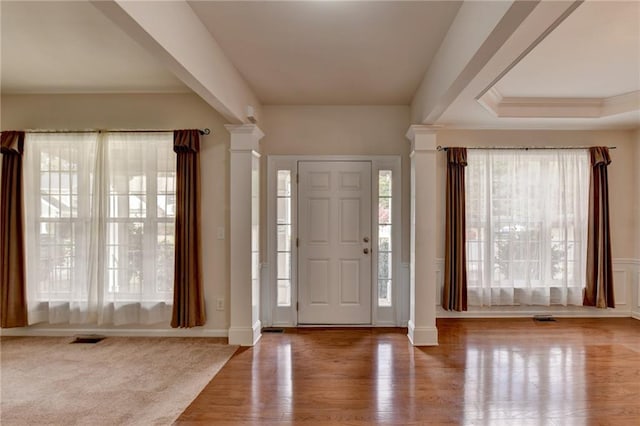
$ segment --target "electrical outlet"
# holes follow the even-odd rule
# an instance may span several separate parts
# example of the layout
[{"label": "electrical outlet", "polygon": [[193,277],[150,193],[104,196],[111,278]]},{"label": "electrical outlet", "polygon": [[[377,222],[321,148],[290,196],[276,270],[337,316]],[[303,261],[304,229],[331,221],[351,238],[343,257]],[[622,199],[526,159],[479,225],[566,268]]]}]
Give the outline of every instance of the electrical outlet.
[{"label": "electrical outlet", "polygon": [[220,240],[224,240],[225,238],[225,228],[223,227],[218,227],[217,230],[217,239]]},{"label": "electrical outlet", "polygon": [[220,298],[218,300],[217,298],[216,310],[219,311],[223,311],[224,309],[224,299]]}]

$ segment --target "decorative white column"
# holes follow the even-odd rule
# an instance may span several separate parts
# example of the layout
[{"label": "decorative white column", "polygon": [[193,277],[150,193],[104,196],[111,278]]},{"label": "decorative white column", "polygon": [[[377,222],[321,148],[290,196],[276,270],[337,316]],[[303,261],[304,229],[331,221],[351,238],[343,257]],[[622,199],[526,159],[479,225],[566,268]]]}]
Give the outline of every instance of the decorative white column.
[{"label": "decorative white column", "polygon": [[412,125],[409,129],[406,136],[411,142],[411,219],[410,264],[410,315],[408,323],[408,336],[413,346],[433,346],[438,345],[438,334],[436,326],[436,245],[437,215],[439,211],[437,203],[436,184],[436,156],[437,152],[436,133],[432,126]]},{"label": "decorative white column", "polygon": [[260,256],[259,231],[259,191],[260,183],[259,160],[259,141],[265,135],[255,124],[225,125],[231,135],[230,150],[230,327],[228,333],[229,344],[252,346],[261,338],[261,325],[259,311],[260,303],[259,260]]}]

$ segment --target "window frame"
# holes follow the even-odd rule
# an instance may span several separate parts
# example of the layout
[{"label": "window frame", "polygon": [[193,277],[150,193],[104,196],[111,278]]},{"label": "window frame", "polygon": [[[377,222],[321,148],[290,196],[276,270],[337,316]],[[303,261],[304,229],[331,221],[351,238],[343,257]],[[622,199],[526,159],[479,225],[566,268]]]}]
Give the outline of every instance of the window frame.
[{"label": "window frame", "polygon": [[[37,150],[31,155],[39,162],[39,167],[32,170],[32,182],[37,182],[37,189],[33,190],[38,194],[37,199],[33,204],[35,208],[33,228],[30,238],[33,238],[34,243],[37,253],[29,253],[29,255],[38,255],[38,265],[39,269],[43,260],[40,256],[43,249],[41,230],[43,225],[54,226],[67,223],[74,226],[88,227],[90,222],[90,208],[92,195],[88,186],[93,177],[90,167],[82,162],[78,162],[76,171],[78,188],[77,199],[77,210],[75,218],[73,214],[73,209],[71,205],[69,217],[43,217],[42,212],[43,195],[42,178],[43,171],[51,173],[50,165],[47,170],[42,170],[43,154],[52,155],[43,149],[40,144],[30,144],[28,148]],[[61,302],[68,302],[71,298],[73,283],[82,278],[75,276],[73,265],[74,261],[68,268],[70,272],[69,289],[65,290],[51,290],[50,284],[44,291],[41,280],[33,284],[39,289],[35,292],[39,297],[46,296],[46,298],[36,300],[31,303],[42,303],[46,301]],[[83,250],[88,250],[83,241],[72,244],[74,253]],[[58,161],[62,161],[59,153],[62,148],[58,148]],[[25,188],[25,196],[29,192],[29,188]],[[61,244],[52,244],[53,247],[59,247]],[[25,226],[30,226],[29,222],[25,221]],[[85,175],[89,179],[82,179]],[[69,196],[73,196],[71,190]],[[59,167],[57,173],[61,172]]]},{"label": "window frame", "polygon": [[[105,184],[103,197],[107,206],[104,211],[104,216],[99,219],[104,225],[104,243],[100,250],[104,267],[101,281],[103,286],[97,290],[107,299],[105,303],[116,302],[121,305],[136,303],[152,304],[163,303],[173,295],[173,285],[166,291],[159,291],[157,280],[158,275],[157,260],[158,253],[163,249],[158,242],[160,224],[175,224],[175,213],[160,218],[157,213],[157,200],[159,196],[176,197],[176,162],[172,161],[173,171],[161,170],[157,155],[147,156],[146,161],[153,161],[152,169],[141,170],[146,179],[144,194],[146,207],[145,216],[111,216],[111,197],[117,195],[112,191],[108,180]],[[77,213],[75,217],[71,208],[69,217],[61,217],[51,218],[42,216],[43,190],[41,177],[43,173],[51,173],[51,165],[46,170],[42,168],[43,156],[54,149],[70,151],[67,144],[61,148],[53,147],[47,148],[39,144],[30,144],[28,148],[34,150],[32,156],[40,165],[28,171],[35,188],[25,188],[29,192],[33,191],[35,197],[33,217],[33,223],[26,222],[26,226],[32,226],[30,233],[36,252],[32,254],[40,256],[43,250],[41,226],[69,223],[77,226],[88,227],[93,219],[90,214],[93,192],[90,183],[96,178],[93,172],[93,165],[80,160],[77,163]],[[110,291],[110,271],[115,269],[109,266],[110,247],[117,246],[121,257],[127,261],[127,245],[113,244],[109,241],[109,225],[126,223],[143,223],[142,252],[147,253],[152,250],[152,255],[156,261],[153,266],[143,260],[141,288],[140,293]],[[45,303],[49,301],[65,303],[70,302],[79,291],[74,289],[74,282],[86,277],[73,277],[79,273],[71,267],[71,277],[68,290],[62,291],[44,290],[41,281],[32,284],[38,288],[32,294],[37,298],[29,303],[35,304]],[[160,175],[173,174],[173,190],[159,194],[157,190],[157,181]],[[89,251],[83,239],[72,245],[74,252]],[[108,140],[102,140],[99,135],[96,141],[96,156],[101,148],[107,150]],[[130,268],[116,268],[117,274],[123,277]],[[118,192],[118,196],[131,195],[129,189],[124,193]],[[175,254],[175,236],[173,242],[173,251]],[[69,176],[73,175],[69,167]],[[128,171],[127,176],[134,176]],[[70,195],[72,190],[70,182]],[[145,284],[148,280],[151,284]]]},{"label": "window frame", "polygon": [[[143,231],[142,237],[141,254],[152,252],[153,258],[157,260],[159,249],[158,240],[160,224],[174,224],[175,231],[175,210],[173,215],[158,216],[158,178],[169,173],[165,170],[159,170],[162,166],[158,160],[157,150],[153,150],[155,155],[145,156],[146,166],[141,170],[127,170],[127,190],[123,192],[112,188],[109,181],[106,195],[107,199],[108,210],[105,218],[106,230],[104,294],[115,298],[120,303],[136,303],[141,298],[146,303],[160,303],[169,298],[173,293],[173,285],[166,291],[158,291],[158,270],[157,263],[143,262],[141,270],[142,274],[140,293],[120,291],[115,292],[110,290],[110,281],[109,270],[117,270],[118,279],[126,279],[128,271],[135,270],[130,268],[111,268],[108,260],[109,248],[113,246],[117,247],[119,257],[127,261],[129,244],[111,244],[109,240],[109,225],[114,224],[121,225],[141,223]],[[128,205],[132,196],[144,194],[144,200],[144,215],[132,215],[130,205],[114,207],[119,210],[116,215],[112,215],[112,200],[125,195]],[[132,178],[144,175],[144,190],[132,192],[129,185]],[[161,195],[172,196],[176,200],[176,187],[177,171],[173,161],[173,192],[166,191]],[[117,231],[120,237],[128,238],[127,228],[118,226]],[[153,288],[149,285],[145,285],[146,280],[153,283]],[[174,253],[175,257],[175,232],[174,233]],[[173,153],[173,147],[166,147]]]},{"label": "window frame", "polygon": [[[466,245],[467,255],[467,267],[468,277],[471,278],[472,264],[478,266],[478,273],[484,269],[484,281],[490,285],[482,286],[470,285],[474,280],[468,279],[468,291],[480,294],[487,291],[511,290],[516,294],[520,291],[548,290],[551,294],[568,290],[578,291],[585,287],[583,281],[580,286],[569,284],[578,282],[579,278],[568,279],[571,275],[569,270],[565,270],[566,278],[555,279],[553,275],[553,231],[558,228],[562,221],[542,215],[537,221],[526,223],[523,227],[525,231],[529,229],[531,223],[537,224],[539,234],[537,240],[537,253],[538,277],[530,280],[518,279],[514,274],[514,265],[520,261],[513,250],[509,250],[509,259],[505,261],[509,269],[507,276],[500,280],[491,280],[492,273],[491,269],[495,269],[498,262],[496,255],[497,246],[495,236],[498,228],[511,227],[516,228],[522,225],[523,221],[506,222],[494,220],[496,215],[488,212],[493,208],[496,200],[493,196],[493,168],[487,163],[488,168],[481,177],[485,179],[484,186],[488,193],[484,212],[478,216],[478,221],[471,220],[468,208],[466,217],[467,239]],[[563,240],[568,245],[573,242],[573,257],[569,258],[568,250],[565,262],[570,263],[581,262],[575,252],[576,248],[575,243],[582,243],[586,246],[586,233],[587,221],[584,221],[584,229],[574,229],[572,239]],[[555,161],[555,157],[550,156],[539,163],[540,173],[550,177],[550,165]],[[502,306],[527,305],[514,296],[513,303],[503,304],[485,303],[480,295],[481,304],[476,306]],[[470,256],[471,244],[477,244],[484,255],[477,258]],[[481,201],[475,198],[470,202],[469,193],[469,176],[467,176],[466,205],[470,206]],[[478,238],[469,240],[469,229],[478,229]],[[550,305],[556,304],[552,295],[550,296]],[[588,201],[588,195],[582,193],[584,201]],[[581,183],[583,187],[588,185],[588,181]],[[527,244],[532,241],[527,240],[519,244]],[[484,267],[491,262],[491,268]],[[484,229],[484,239],[480,238]],[[567,217],[571,217],[572,213],[567,213]],[[497,200],[505,200],[503,196]],[[583,206],[586,212],[588,206]],[[505,240],[512,244],[512,240]],[[574,221],[572,226],[577,225]],[[494,279],[497,274],[493,273]],[[564,281],[569,283],[565,286]],[[579,237],[583,235],[584,240]]]}]

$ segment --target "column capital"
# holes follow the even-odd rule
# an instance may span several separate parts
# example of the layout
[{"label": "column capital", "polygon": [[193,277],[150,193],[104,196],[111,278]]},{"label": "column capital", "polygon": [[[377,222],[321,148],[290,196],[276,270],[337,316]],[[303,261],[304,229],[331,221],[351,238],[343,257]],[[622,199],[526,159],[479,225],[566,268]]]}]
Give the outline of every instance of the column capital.
[{"label": "column capital", "polygon": [[242,124],[238,125],[228,124],[225,127],[231,136],[230,150],[235,151],[259,151],[259,141],[264,135],[263,131],[255,124]]},{"label": "column capital", "polygon": [[437,141],[437,130],[441,129],[441,126],[421,125],[411,125],[408,130],[405,136],[411,143],[412,151],[436,151],[438,146]]}]

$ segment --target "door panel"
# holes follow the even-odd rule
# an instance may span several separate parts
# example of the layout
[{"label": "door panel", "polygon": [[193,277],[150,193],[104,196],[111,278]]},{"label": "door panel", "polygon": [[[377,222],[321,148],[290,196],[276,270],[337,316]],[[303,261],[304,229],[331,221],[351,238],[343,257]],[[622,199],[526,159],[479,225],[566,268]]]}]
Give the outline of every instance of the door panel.
[{"label": "door panel", "polygon": [[340,305],[359,304],[360,300],[359,296],[360,294],[360,262],[355,260],[340,260]]},{"label": "door panel", "polygon": [[359,243],[361,238],[360,215],[361,215],[360,208],[361,200],[357,198],[351,198],[339,200],[340,244]]},{"label": "door panel", "polygon": [[303,324],[371,324],[371,265],[370,244],[363,239],[371,240],[371,163],[364,161],[344,161],[322,162],[302,161],[298,163],[299,176],[298,197],[299,248],[298,255],[298,323]]},{"label": "door panel", "polygon": [[309,222],[313,224],[313,226],[309,228],[309,242],[315,244],[330,244],[330,229],[329,225],[330,221],[330,199],[325,198],[308,199]]},{"label": "door panel", "polygon": [[309,304],[311,305],[329,305],[329,259],[309,259],[307,263],[308,268]]}]

